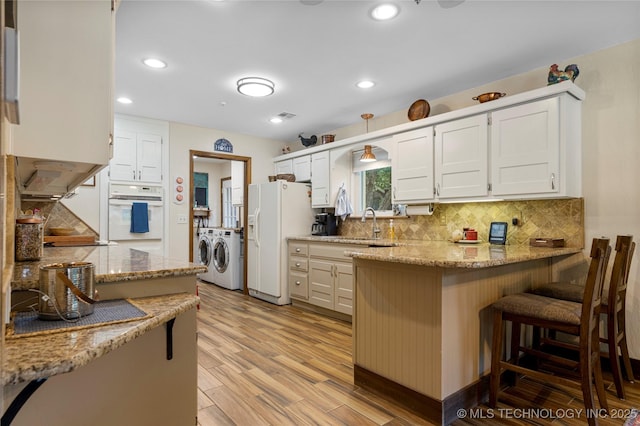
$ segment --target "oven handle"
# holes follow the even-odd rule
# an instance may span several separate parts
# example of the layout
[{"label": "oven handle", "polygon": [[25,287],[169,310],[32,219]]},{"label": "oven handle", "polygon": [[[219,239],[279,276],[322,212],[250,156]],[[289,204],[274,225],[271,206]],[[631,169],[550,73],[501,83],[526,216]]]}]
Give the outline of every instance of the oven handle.
[{"label": "oven handle", "polygon": [[109,203],[110,205],[119,206],[131,206],[135,202],[146,203],[150,206],[158,206],[162,207],[164,202],[160,201],[138,200],[127,200],[109,199]]}]

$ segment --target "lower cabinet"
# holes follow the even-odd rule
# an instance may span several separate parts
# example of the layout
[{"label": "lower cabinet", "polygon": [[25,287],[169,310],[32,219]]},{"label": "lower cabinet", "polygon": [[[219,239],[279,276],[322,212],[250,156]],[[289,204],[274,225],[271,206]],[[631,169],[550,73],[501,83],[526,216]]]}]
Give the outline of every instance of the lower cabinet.
[{"label": "lower cabinet", "polygon": [[[357,246],[341,244],[294,241],[289,241],[289,281],[290,297],[324,309],[352,316],[353,304],[353,272],[352,259],[344,253],[358,247]],[[306,257],[303,253],[307,253]]]}]

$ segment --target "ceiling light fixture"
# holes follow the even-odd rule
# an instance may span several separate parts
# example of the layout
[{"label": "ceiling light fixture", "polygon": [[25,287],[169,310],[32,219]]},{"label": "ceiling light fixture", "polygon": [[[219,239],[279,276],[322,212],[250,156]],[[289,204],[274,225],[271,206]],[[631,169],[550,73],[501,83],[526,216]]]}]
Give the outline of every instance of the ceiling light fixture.
[{"label": "ceiling light fixture", "polygon": [[373,81],[367,80],[362,80],[357,83],[356,86],[363,89],[367,89],[372,87],[376,85],[375,84]]},{"label": "ceiling light fixture", "polygon": [[398,15],[399,11],[399,7],[397,5],[390,3],[384,3],[378,5],[371,10],[370,14],[373,19],[381,21],[388,20],[393,18]]},{"label": "ceiling light fixture", "polygon": [[283,119],[279,117],[272,117],[269,121],[274,124],[279,124],[283,122]]},{"label": "ceiling light fixture", "polygon": [[364,151],[361,157],[360,158],[360,162],[374,162],[377,160],[375,156],[372,151],[372,146],[370,145],[365,145],[364,147]]},{"label": "ceiling light fixture", "polygon": [[117,97],[117,102],[121,103],[122,104],[131,104],[133,102],[130,98],[124,97],[119,97],[118,99]]},{"label": "ceiling light fixture", "polygon": [[162,69],[167,67],[167,63],[161,60],[153,58],[148,58],[143,60],[143,63],[147,66],[151,68],[158,69]]},{"label": "ceiling light fixture", "polygon": [[274,93],[275,87],[274,83],[271,81],[263,78],[257,77],[246,77],[237,81],[237,89],[239,93],[249,96],[254,97],[261,97],[268,96]]}]

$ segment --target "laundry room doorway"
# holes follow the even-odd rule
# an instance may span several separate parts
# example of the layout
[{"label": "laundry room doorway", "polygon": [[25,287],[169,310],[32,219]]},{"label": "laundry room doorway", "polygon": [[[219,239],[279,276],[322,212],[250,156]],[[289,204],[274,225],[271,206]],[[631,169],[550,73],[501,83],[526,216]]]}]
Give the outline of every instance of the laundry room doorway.
[{"label": "laundry room doorway", "polygon": [[[193,228],[189,236],[189,261],[198,263],[197,245],[199,240],[198,231],[203,228],[226,228],[240,234],[242,242],[247,221],[246,201],[248,197],[248,186],[251,182],[251,157],[247,157],[206,151],[190,150],[189,190],[190,220]],[[246,280],[246,245],[241,243],[240,256],[242,283],[242,291],[247,295]]]}]

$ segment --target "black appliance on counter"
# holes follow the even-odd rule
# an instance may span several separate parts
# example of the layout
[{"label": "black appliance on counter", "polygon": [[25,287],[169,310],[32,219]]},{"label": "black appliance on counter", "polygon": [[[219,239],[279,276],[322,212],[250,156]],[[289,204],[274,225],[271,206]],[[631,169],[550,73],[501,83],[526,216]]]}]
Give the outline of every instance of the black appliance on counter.
[{"label": "black appliance on counter", "polygon": [[318,213],[315,217],[315,222],[312,226],[312,235],[317,236],[324,236],[337,235],[337,227],[336,218],[334,214],[330,213]]}]

